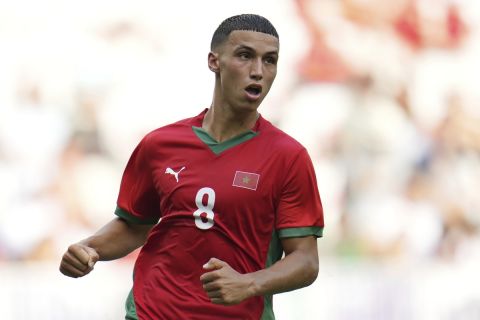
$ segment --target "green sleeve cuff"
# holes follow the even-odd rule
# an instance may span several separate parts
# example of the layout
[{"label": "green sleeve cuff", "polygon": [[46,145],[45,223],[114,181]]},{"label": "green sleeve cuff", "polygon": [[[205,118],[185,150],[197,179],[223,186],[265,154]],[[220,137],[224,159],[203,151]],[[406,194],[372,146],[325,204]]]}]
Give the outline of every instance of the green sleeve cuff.
[{"label": "green sleeve cuff", "polygon": [[279,238],[283,238],[302,237],[309,236],[322,237],[323,235],[323,227],[318,227],[314,226],[312,227],[305,227],[291,228],[279,229],[278,232]]},{"label": "green sleeve cuff", "polygon": [[135,224],[139,224],[146,225],[159,223],[158,222],[159,219],[151,219],[153,218],[147,219],[142,219],[137,217],[117,206],[114,213],[119,217],[124,219],[130,222]]}]

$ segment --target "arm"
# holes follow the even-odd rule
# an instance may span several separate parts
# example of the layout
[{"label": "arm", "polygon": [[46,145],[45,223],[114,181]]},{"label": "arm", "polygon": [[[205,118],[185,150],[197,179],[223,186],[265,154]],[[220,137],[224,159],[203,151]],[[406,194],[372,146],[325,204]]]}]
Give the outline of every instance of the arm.
[{"label": "arm", "polygon": [[93,235],[75,244],[70,245],[68,249],[63,256],[60,265],[60,270],[64,275],[72,277],[80,277],[86,275],[92,270],[95,263],[99,260],[103,261],[117,259],[123,257],[144,244],[149,232],[154,225],[132,224],[121,218],[115,218]]},{"label": "arm", "polygon": [[314,282],[317,277],[319,266],[317,246],[317,242],[316,237],[312,236],[298,238],[287,238],[281,239],[285,254],[285,258],[272,265],[270,268],[258,271],[254,275],[254,287],[255,296],[260,295],[269,295],[293,290],[308,286]]},{"label": "arm", "polygon": [[203,267],[208,270],[213,270],[202,275],[200,279],[207,294],[213,303],[228,305],[236,304],[248,298],[255,296],[264,296],[297,289],[310,285],[316,278],[318,274],[318,255],[316,238],[312,236],[297,238],[285,238],[281,240],[285,253],[285,257],[268,268],[251,273],[241,274],[230,267],[226,262],[213,258]]}]

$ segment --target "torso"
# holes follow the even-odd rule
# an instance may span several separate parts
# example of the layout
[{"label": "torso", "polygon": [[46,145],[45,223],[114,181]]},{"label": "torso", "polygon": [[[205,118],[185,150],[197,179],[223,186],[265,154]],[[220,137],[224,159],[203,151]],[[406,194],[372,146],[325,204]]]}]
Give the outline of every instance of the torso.
[{"label": "torso", "polygon": [[[203,290],[199,278],[205,272],[201,266],[213,257],[223,260],[240,273],[251,272],[265,268],[275,225],[275,213],[281,193],[285,172],[296,153],[303,147],[262,118],[258,120],[255,129],[256,133],[236,145],[232,142],[230,146],[217,154],[199,137],[193,128],[201,126],[202,115],[153,131],[147,138],[150,168],[155,188],[159,194],[161,219],[152,231],[137,260],[135,271],[134,293],[139,315],[144,314],[146,318],[165,319],[186,319],[185,314],[195,314],[195,319],[260,319],[263,309],[263,297],[257,297],[249,299],[236,306],[226,307],[212,304]],[[150,306],[169,304],[169,314],[157,314]]]}]

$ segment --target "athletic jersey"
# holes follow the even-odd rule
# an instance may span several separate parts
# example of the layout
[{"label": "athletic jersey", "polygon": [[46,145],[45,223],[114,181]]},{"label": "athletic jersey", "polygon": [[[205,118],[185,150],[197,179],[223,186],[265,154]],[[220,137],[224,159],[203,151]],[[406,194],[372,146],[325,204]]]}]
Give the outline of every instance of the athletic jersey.
[{"label": "athletic jersey", "polygon": [[146,135],[135,149],[126,167],[122,180],[115,214],[133,223],[155,224],[137,258],[134,270],[134,285],[127,301],[127,319],[169,320],[176,319],[274,319],[271,297],[252,297],[237,305],[225,306],[213,304],[201,286],[200,277],[206,271],[201,267],[213,256],[228,263],[232,268],[241,273],[248,273],[266,268],[282,257],[283,252],[280,241],[282,237],[322,236],[324,223],[322,207],[311,159],[303,146],[260,116],[252,130],[225,142],[218,143],[201,128],[206,109],[197,116],[162,127]]}]

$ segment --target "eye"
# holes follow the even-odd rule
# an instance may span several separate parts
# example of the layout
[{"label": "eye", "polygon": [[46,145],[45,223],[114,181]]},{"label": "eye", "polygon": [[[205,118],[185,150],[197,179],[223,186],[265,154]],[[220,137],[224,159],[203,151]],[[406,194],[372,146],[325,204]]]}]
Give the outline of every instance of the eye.
[{"label": "eye", "polygon": [[275,65],[277,63],[277,59],[274,57],[267,57],[266,56],[265,61],[267,64],[271,64]]},{"label": "eye", "polygon": [[240,58],[245,59],[245,60],[250,58],[251,56],[251,54],[247,52],[240,52],[238,55]]}]

